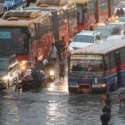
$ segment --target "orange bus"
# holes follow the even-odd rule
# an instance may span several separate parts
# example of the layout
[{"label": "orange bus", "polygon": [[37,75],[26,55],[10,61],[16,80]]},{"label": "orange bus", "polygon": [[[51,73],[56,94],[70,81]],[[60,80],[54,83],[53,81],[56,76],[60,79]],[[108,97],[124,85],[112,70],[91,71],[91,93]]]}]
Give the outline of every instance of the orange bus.
[{"label": "orange bus", "polygon": [[28,62],[31,62],[32,65],[34,65],[41,61],[48,58],[49,56],[50,50],[53,40],[53,35],[51,31],[51,24],[49,19],[49,15],[42,15],[42,13],[38,11],[31,11],[21,10],[23,11],[17,10],[12,10],[14,11],[9,11],[4,14],[2,19],[0,19],[0,52],[4,54],[16,54],[17,58],[20,63],[22,71],[25,70]]},{"label": "orange bus", "polygon": [[[48,0],[39,0],[36,4],[37,7],[40,8],[41,11],[47,12],[47,11],[51,13],[52,17],[51,22],[52,20],[53,28],[52,26],[54,38],[58,43],[58,41],[63,39],[64,42],[66,47],[69,45],[70,38],[72,38],[75,34],[77,31],[77,18],[76,7],[73,1],[71,0],[56,0],[52,1]],[[34,7],[29,7],[30,9]],[[28,9],[27,7],[26,9]]]},{"label": "orange bus", "polygon": [[84,29],[89,29],[97,23],[100,22],[106,22],[108,19],[109,13],[109,9],[110,9],[114,7],[112,7],[113,5],[113,0],[110,4],[111,7],[109,8],[109,4],[108,4],[107,0],[75,0],[77,11],[77,15],[78,27],[78,31],[80,31]]}]

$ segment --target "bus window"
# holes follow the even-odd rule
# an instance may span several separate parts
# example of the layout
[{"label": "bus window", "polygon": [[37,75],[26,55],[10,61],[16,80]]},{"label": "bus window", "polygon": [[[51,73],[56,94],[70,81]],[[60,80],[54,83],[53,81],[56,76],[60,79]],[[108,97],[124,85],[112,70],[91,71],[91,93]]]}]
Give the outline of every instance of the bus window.
[{"label": "bus window", "polygon": [[[0,51],[6,54],[20,54],[27,53],[29,48],[28,49],[29,45],[28,47],[29,43],[29,34],[27,33],[28,31],[29,30],[25,27],[0,27]],[[8,51],[5,51],[6,50]]]},{"label": "bus window", "polygon": [[125,48],[123,48],[120,50],[121,56],[121,64],[124,64],[125,62]]},{"label": "bus window", "polygon": [[76,61],[73,57],[73,61],[71,56],[70,65],[71,68],[69,68],[69,72],[75,72],[73,73],[77,72],[78,74],[81,73],[79,74],[84,74],[88,77],[102,76],[104,73],[104,65],[103,60],[102,58],[98,59],[100,60],[96,59],[96,55],[94,59],[93,58],[94,55],[93,55],[89,57],[89,55],[87,55],[88,57],[86,58],[91,58],[92,56],[92,59],[86,59],[85,57],[84,61],[81,57],[81,60],[77,60],[78,58],[76,55]]},{"label": "bus window", "polygon": [[114,53],[111,53],[111,59],[110,57],[111,61],[111,68],[114,68],[116,66],[115,62]]},{"label": "bus window", "polygon": [[107,55],[104,57],[105,63],[105,70],[110,70],[110,57],[111,56]]},{"label": "bus window", "polygon": [[0,59],[0,72],[3,71],[7,71],[8,69],[8,64],[6,60],[4,60]]}]

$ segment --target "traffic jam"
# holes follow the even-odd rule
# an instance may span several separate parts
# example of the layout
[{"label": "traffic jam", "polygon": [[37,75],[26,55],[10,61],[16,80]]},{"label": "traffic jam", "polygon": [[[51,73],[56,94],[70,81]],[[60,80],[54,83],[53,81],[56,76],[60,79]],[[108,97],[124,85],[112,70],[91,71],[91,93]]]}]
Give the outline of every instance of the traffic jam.
[{"label": "traffic jam", "polygon": [[124,86],[125,74],[125,54],[125,1],[110,1],[102,0],[98,1],[88,0],[56,0],[52,1],[48,0],[40,0],[38,1],[27,1],[24,5],[24,0],[20,6],[8,7],[4,5],[4,11],[1,15],[0,22],[0,89],[7,89],[14,86],[16,91],[21,90],[27,90],[39,88],[46,84],[53,84],[53,82],[67,82],[68,88],[69,93],[102,93],[115,91],[119,88]]}]

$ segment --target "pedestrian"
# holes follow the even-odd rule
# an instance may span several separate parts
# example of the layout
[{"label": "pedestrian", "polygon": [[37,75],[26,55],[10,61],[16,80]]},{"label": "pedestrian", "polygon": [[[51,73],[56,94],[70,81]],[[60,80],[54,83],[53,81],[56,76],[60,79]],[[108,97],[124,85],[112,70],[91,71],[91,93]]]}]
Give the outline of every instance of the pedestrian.
[{"label": "pedestrian", "polygon": [[121,109],[124,103],[124,99],[121,94],[121,92],[118,96],[119,109]]},{"label": "pedestrian", "polygon": [[120,10],[120,16],[124,16],[124,12],[123,8],[120,8],[119,12]]},{"label": "pedestrian", "polygon": [[120,11],[119,7],[116,11],[115,15],[119,17],[120,15]]},{"label": "pedestrian", "polygon": [[106,105],[110,107],[111,107],[111,99],[109,93],[106,93],[103,97],[102,99],[104,107]]},{"label": "pedestrian", "polygon": [[60,79],[64,79],[65,71],[65,65],[64,60],[63,60],[59,62],[59,75]]},{"label": "pedestrian", "polygon": [[105,109],[105,113],[109,116],[109,120],[111,117],[111,107],[109,105],[105,105],[103,108],[104,111]]},{"label": "pedestrian", "polygon": [[57,58],[57,50],[54,43],[52,43],[52,47],[50,53],[51,51],[50,56],[50,60],[52,60],[52,62],[55,62]]},{"label": "pedestrian", "polygon": [[108,125],[108,124],[110,120],[110,118],[106,112],[106,110],[104,109],[102,109],[102,113],[103,112],[101,116],[100,117],[100,118],[102,125]]},{"label": "pedestrian", "polygon": [[64,37],[61,37],[63,38],[55,43],[57,44],[55,44],[57,49],[59,60],[61,60],[61,55],[64,50],[65,47],[64,42]]}]

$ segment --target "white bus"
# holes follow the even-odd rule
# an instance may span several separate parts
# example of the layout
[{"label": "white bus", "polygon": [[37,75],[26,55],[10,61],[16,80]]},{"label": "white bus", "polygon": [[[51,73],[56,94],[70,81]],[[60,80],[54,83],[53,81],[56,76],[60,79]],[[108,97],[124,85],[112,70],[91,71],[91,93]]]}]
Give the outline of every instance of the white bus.
[{"label": "white bus", "polygon": [[69,87],[69,91],[86,92],[110,92],[115,90],[122,86],[124,86],[125,84],[124,79],[125,81],[125,39],[123,36],[123,39],[120,39],[108,40],[102,43],[89,46],[85,48],[80,49],[71,54],[69,67],[68,82]]}]

